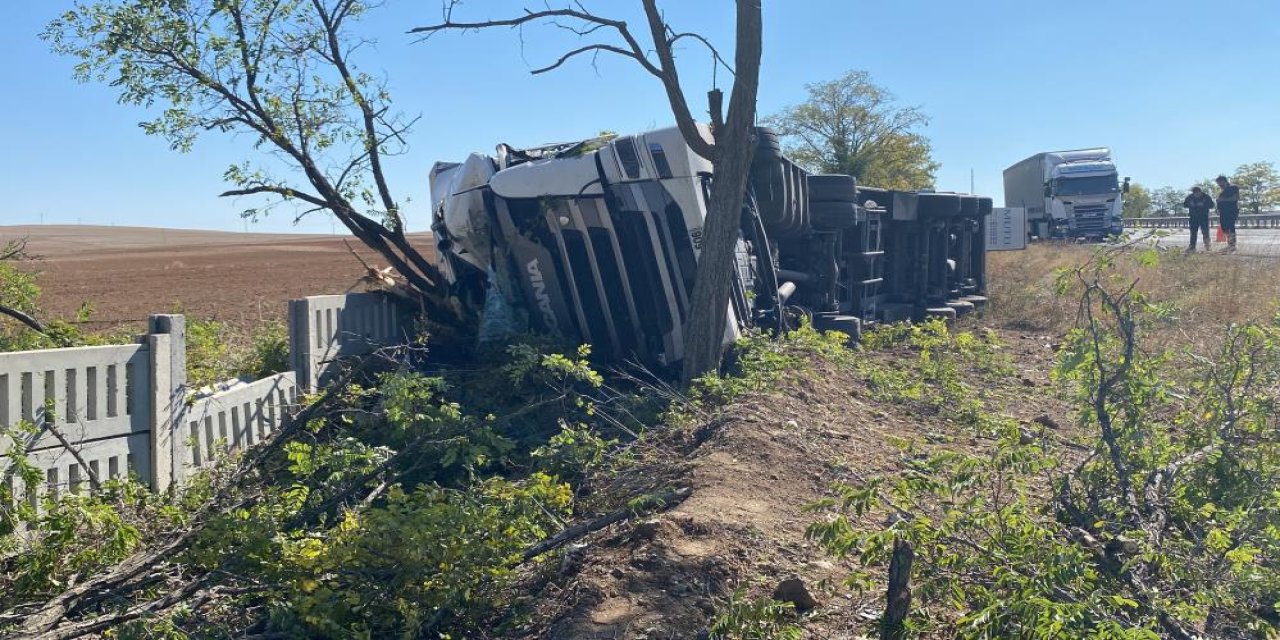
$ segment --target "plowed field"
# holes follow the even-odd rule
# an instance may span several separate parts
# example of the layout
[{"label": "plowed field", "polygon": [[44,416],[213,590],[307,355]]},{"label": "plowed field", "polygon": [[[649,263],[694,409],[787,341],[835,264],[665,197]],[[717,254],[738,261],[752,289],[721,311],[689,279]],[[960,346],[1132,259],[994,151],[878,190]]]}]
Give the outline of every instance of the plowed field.
[{"label": "plowed field", "polygon": [[[242,325],[284,317],[287,300],[304,296],[345,292],[356,283],[365,270],[344,244],[341,236],[293,234],[261,234],[126,227],[68,226],[0,226],[0,242],[26,236],[29,252],[38,258],[25,266],[41,273],[39,282],[44,291],[42,306],[46,318],[72,318],[84,302],[93,306],[89,330],[142,323],[149,314],[179,310],[193,317],[211,318]],[[349,242],[372,264],[385,267],[385,263],[353,239]],[[430,246],[430,236],[423,235],[421,245]]]}]

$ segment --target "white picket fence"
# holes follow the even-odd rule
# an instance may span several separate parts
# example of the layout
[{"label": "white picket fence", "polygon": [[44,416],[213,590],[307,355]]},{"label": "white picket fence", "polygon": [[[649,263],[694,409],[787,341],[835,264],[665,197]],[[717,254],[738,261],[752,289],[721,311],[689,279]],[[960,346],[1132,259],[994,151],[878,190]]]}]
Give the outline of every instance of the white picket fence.
[{"label": "white picket fence", "polygon": [[[131,473],[157,491],[167,490],[198,469],[229,453],[261,443],[296,411],[300,393],[317,390],[329,380],[332,367],[344,357],[367,354],[377,347],[405,342],[406,312],[383,294],[368,293],[343,296],[318,296],[289,303],[291,361],[296,370],[253,381],[229,381],[212,390],[192,391],[186,383],[185,320],[181,315],[155,315],[149,320],[149,331],[136,344],[0,353],[0,426],[13,436],[0,435],[0,452],[27,451],[27,460],[42,473],[41,481],[30,487],[20,482],[7,460],[0,460],[0,479],[14,499],[38,504],[41,496],[85,491],[93,484]],[[28,425],[28,431],[15,431],[19,425]]]}]

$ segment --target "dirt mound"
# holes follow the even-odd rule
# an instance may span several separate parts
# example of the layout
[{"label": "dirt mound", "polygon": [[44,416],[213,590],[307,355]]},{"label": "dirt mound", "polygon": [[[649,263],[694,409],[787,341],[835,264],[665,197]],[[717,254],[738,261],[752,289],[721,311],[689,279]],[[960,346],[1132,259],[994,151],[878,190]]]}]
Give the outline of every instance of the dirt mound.
[{"label": "dirt mound", "polygon": [[[820,362],[811,374],[781,382],[776,393],[742,398],[716,420],[671,438],[685,444],[665,481],[692,490],[680,504],[658,515],[608,528],[570,552],[541,591],[536,619],[522,638],[693,638],[704,632],[728,595],[741,588],[749,599],[769,595],[785,580],[798,577],[817,600],[819,614],[805,620],[806,630],[816,638],[865,631],[883,608],[882,594],[854,595],[838,587],[852,566],[828,556],[804,535],[806,527],[821,516],[806,511],[805,505],[829,495],[832,483],[902,470],[906,454],[892,442],[907,439],[935,442],[939,433],[949,434],[946,447],[967,449],[990,444],[964,435],[939,416],[922,416],[904,407],[873,399],[864,382],[849,370]],[[1047,364],[1053,353],[1043,341],[1030,336],[1006,336],[1020,370],[1014,372],[1009,387],[1019,398],[994,398],[997,404],[1026,423],[1043,414],[1067,424],[1066,406],[1052,394],[1020,391],[1016,388],[1047,385]],[[893,354],[873,354],[892,366]]]}]

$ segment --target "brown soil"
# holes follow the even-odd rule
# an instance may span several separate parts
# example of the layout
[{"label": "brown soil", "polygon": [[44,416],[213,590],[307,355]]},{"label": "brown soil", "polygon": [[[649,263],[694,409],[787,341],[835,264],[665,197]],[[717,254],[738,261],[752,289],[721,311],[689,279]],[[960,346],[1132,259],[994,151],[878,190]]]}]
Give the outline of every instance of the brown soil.
[{"label": "brown soil", "polygon": [[[46,317],[71,319],[85,302],[94,308],[86,328],[91,330],[140,325],[149,314],[180,310],[194,317],[216,319],[243,326],[284,318],[287,300],[308,296],[346,292],[364,273],[364,267],[350,254],[341,236],[290,234],[255,234],[128,227],[62,226],[0,226],[0,240],[27,237],[29,251],[39,258],[28,267],[41,273],[42,304]],[[385,267],[385,263],[353,239],[349,240],[371,264]],[[421,245],[429,248],[430,236],[423,236]]]},{"label": "brown soil", "polygon": [[[537,591],[537,614],[520,638],[698,638],[734,591],[742,588],[749,599],[769,596],[781,581],[799,576],[820,604],[803,622],[806,638],[847,638],[876,633],[872,625],[883,609],[883,589],[856,595],[839,585],[853,565],[830,557],[805,537],[806,526],[824,516],[806,511],[806,504],[831,495],[831,484],[902,470],[905,454],[891,442],[895,439],[916,439],[930,447],[971,450],[989,447],[992,442],[973,436],[942,418],[874,399],[854,373],[820,362],[815,373],[784,382],[776,393],[743,399],[706,424],[669,434],[671,450],[649,454],[669,461],[644,468],[652,486],[680,486],[692,491],[682,503],[657,516],[613,526],[583,541],[587,544],[569,552]],[[1037,416],[1048,415],[1059,425],[1070,425],[1068,405],[1051,388],[1046,374],[1053,356],[1049,338],[1010,332],[1001,334],[1017,370],[1001,387],[984,391],[989,409],[1006,413],[1030,425]],[[889,361],[905,354],[870,354]]]}]

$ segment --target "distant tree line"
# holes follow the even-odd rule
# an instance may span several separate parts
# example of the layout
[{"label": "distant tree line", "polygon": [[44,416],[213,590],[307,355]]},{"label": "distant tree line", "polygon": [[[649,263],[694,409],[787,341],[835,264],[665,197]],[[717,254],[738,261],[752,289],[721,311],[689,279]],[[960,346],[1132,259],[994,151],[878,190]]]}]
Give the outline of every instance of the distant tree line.
[{"label": "distant tree line", "polygon": [[[1124,217],[1136,217],[1183,216],[1189,214],[1183,204],[1192,187],[1198,187],[1216,198],[1219,190],[1211,177],[1198,181],[1183,189],[1167,186],[1150,189],[1140,183],[1132,183],[1124,202]],[[1240,187],[1242,213],[1255,214],[1280,209],[1280,171],[1272,161],[1260,161],[1241,165],[1229,177],[1232,183]]]}]

